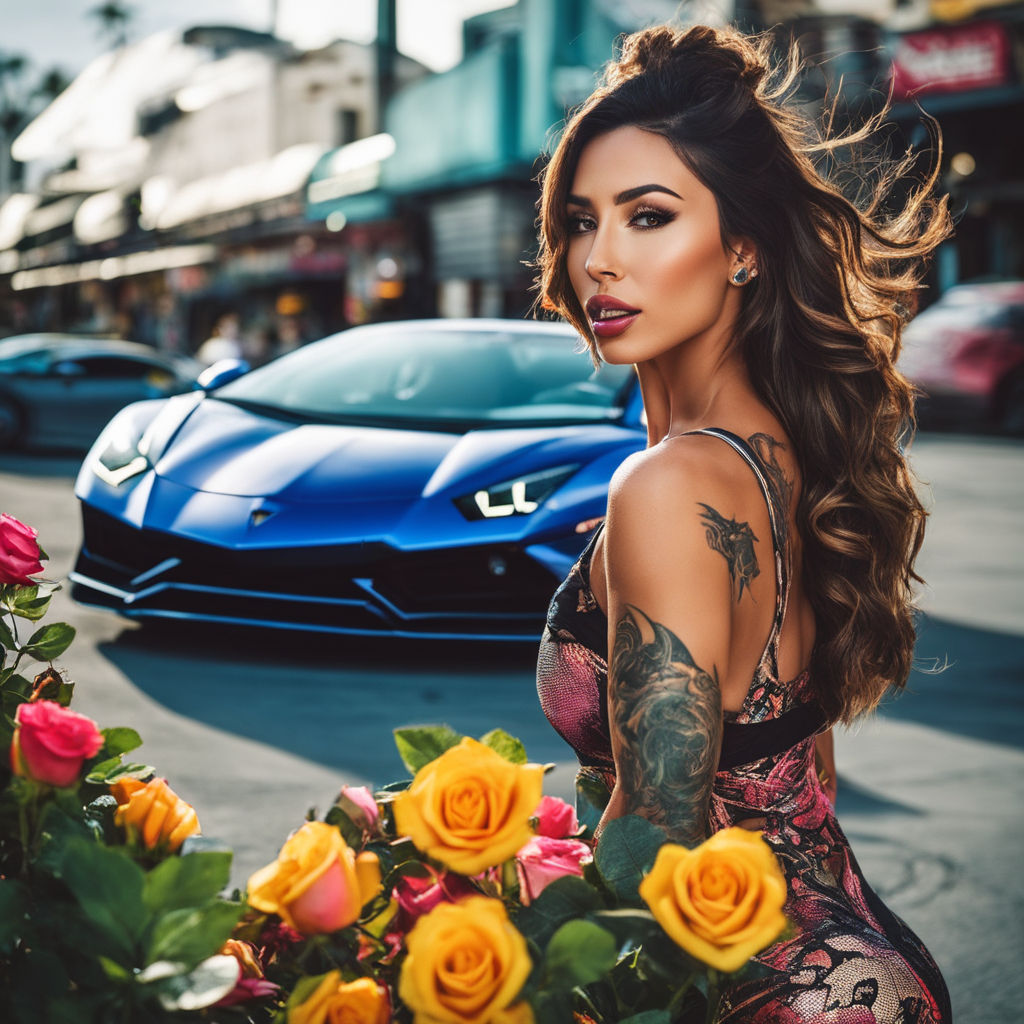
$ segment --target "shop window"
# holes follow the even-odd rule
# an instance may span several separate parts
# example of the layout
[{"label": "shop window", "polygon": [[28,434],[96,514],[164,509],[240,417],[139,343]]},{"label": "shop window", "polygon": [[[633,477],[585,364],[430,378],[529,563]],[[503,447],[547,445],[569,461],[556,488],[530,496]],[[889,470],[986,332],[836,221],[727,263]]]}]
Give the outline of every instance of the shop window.
[{"label": "shop window", "polygon": [[337,111],[338,141],[339,146],[346,145],[358,139],[358,111],[350,108],[342,108]]}]

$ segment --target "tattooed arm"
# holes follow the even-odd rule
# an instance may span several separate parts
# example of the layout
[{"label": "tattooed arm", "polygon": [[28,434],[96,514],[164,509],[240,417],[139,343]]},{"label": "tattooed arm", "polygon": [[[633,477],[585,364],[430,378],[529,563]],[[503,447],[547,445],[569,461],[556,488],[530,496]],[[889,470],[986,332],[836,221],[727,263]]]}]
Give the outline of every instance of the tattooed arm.
[{"label": "tattooed arm", "polygon": [[611,484],[603,553],[609,616],[609,715],[617,781],[597,834],[610,818],[636,813],[661,826],[672,840],[692,846],[708,835],[708,808],[721,745],[722,705],[718,674],[728,668],[733,607],[757,572],[752,546],[739,531],[739,541],[722,550],[722,515],[710,525],[711,512],[727,503],[715,449],[697,443],[683,454],[649,449],[626,461]]}]

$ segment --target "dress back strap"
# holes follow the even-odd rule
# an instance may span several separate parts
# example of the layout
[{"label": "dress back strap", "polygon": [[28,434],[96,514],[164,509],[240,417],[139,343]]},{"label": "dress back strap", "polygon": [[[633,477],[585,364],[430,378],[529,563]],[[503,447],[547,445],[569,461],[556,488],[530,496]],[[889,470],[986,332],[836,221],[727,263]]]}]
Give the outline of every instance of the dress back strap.
[{"label": "dress back strap", "polygon": [[788,510],[781,507],[781,496],[776,494],[762,460],[748,442],[732,432],[719,428],[704,428],[686,432],[688,434],[702,434],[716,437],[727,443],[747,462],[757,479],[768,509],[776,574],[776,606],[772,628],[761,659],[763,664],[766,656],[770,658],[770,671],[778,679],[778,645],[788,597],[789,571],[789,554],[787,549],[785,523]]}]

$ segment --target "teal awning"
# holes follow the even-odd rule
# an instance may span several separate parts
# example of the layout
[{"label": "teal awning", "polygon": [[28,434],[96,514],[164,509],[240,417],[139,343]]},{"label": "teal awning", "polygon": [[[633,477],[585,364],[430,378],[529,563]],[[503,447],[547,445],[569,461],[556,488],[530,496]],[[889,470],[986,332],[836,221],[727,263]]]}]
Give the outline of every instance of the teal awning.
[{"label": "teal awning", "polygon": [[394,211],[394,202],[389,193],[379,187],[382,166],[395,150],[394,138],[382,132],[338,148],[323,155],[311,172],[306,188],[306,214],[308,219],[326,221],[330,218],[356,223],[388,218]]}]

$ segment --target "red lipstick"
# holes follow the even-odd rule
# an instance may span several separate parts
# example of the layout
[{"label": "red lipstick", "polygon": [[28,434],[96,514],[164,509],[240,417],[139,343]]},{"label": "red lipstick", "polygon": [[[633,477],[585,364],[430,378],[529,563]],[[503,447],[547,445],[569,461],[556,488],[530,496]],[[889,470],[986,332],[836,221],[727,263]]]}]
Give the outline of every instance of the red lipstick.
[{"label": "red lipstick", "polygon": [[586,311],[595,335],[600,338],[611,338],[623,333],[633,322],[641,312],[611,295],[597,294],[587,300]]}]

